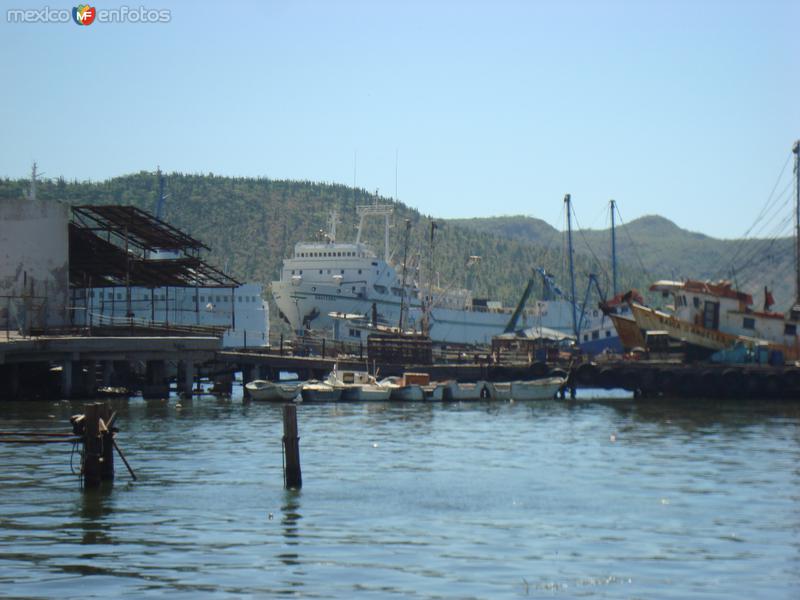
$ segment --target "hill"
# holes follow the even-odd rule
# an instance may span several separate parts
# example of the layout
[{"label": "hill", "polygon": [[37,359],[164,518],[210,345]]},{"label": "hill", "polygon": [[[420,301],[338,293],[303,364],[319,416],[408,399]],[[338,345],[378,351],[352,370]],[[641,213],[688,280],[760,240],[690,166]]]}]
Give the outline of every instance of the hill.
[{"label": "hill", "polygon": [[[784,309],[794,300],[794,240],[789,238],[773,240],[758,239],[736,240],[722,240],[680,228],[675,223],[661,216],[649,215],[616,227],[618,268],[622,270],[636,266],[647,275],[648,280],[694,278],[704,280],[726,278],[733,279],[739,286],[753,294],[757,304],[763,301],[763,285],[774,289],[778,308]],[[563,234],[542,220],[526,216],[499,217],[451,220],[454,225],[536,245],[561,245]],[[603,230],[581,230],[573,234],[575,253],[597,257],[602,264],[603,258],[610,255],[611,228]]]}]

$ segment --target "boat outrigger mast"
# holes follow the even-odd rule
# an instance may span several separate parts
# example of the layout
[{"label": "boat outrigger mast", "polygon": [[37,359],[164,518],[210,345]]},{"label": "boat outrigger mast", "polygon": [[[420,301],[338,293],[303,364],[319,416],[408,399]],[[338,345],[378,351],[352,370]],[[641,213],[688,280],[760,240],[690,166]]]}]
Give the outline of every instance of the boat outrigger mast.
[{"label": "boat outrigger mast", "polygon": [[612,269],[612,298],[617,295],[617,275],[616,252],[615,218],[616,203],[614,199],[610,200],[611,226],[611,247]]},{"label": "boat outrigger mast", "polygon": [[568,239],[568,255],[570,276],[573,331],[576,337],[576,341],[580,341],[577,314],[574,268],[571,218],[571,198],[570,194],[566,194],[564,198],[566,214]]},{"label": "boat outrigger mast", "polygon": [[795,258],[796,276],[796,291],[795,304],[800,306],[800,140],[795,142],[792,150],[795,155],[794,165],[795,179],[795,223],[796,227],[795,236],[796,254]]}]

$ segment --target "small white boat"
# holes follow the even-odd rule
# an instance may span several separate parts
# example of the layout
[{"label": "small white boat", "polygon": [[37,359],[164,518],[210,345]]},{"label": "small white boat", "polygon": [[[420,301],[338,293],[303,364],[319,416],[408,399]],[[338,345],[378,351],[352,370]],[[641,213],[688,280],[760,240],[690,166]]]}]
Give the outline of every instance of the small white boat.
[{"label": "small white boat", "polygon": [[443,385],[442,395],[442,399],[446,401],[473,401],[490,398],[491,393],[488,384],[484,381],[480,381],[472,383],[464,383],[453,381]]},{"label": "small white boat", "polygon": [[514,381],[510,383],[510,398],[516,401],[535,400],[546,400],[553,399],[558,391],[563,387],[566,382],[566,378],[560,377],[551,377],[527,381]]},{"label": "small white boat", "polygon": [[245,388],[249,394],[251,399],[257,401],[292,401],[299,395],[301,387],[301,383],[284,383],[272,382],[264,380],[255,380],[245,384]]},{"label": "small white boat", "polygon": [[335,369],[328,376],[325,382],[332,387],[341,390],[340,401],[382,401],[389,400],[392,391],[390,387],[379,384],[374,377],[365,371],[340,371]]},{"label": "small white boat", "polygon": [[307,402],[334,402],[340,400],[342,393],[342,388],[333,386],[326,382],[312,380],[302,386],[301,392],[303,400]]}]

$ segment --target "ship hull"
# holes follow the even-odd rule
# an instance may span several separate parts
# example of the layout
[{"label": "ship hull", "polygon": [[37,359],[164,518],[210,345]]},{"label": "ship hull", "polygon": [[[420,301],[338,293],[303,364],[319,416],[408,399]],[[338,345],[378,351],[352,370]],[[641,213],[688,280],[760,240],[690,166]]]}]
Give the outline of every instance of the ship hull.
[{"label": "ship hull", "polygon": [[766,340],[742,336],[711,329],[679,319],[665,313],[633,303],[632,310],[637,326],[643,331],[666,331],[671,339],[682,342],[690,346],[709,352],[714,352],[731,347],[738,343],[743,343],[752,347],[758,344],[766,344],[771,351],[781,352],[786,360],[798,360],[798,348]]}]

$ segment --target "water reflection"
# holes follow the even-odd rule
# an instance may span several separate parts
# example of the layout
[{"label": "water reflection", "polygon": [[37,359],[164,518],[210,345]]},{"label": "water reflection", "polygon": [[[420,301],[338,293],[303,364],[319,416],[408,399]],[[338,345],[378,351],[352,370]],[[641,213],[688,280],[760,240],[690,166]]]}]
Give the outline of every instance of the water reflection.
[{"label": "water reflection", "polygon": [[[300,537],[298,523],[302,518],[300,511],[300,503],[301,491],[287,490],[284,493],[284,500],[281,509],[282,513],[281,522],[284,531],[282,531],[285,542],[288,546],[299,546],[300,542]],[[299,555],[295,552],[284,552],[276,556],[284,564],[288,566],[295,566],[300,564]]]},{"label": "water reflection", "polygon": [[104,482],[100,487],[93,489],[83,489],[77,501],[77,511],[80,525],[83,530],[81,541],[83,545],[106,544],[114,544],[110,517],[114,511],[113,482]]}]

